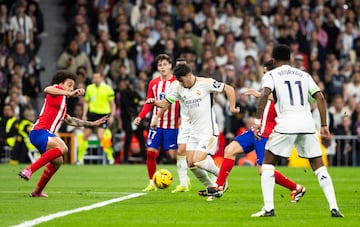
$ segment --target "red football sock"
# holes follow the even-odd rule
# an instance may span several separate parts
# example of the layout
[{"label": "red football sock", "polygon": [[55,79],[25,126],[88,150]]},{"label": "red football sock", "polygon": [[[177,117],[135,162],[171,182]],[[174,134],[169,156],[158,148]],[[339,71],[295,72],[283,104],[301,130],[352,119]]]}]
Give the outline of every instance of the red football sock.
[{"label": "red football sock", "polygon": [[56,168],[52,163],[48,163],[45,168],[41,177],[37,184],[37,189],[36,187],[35,193],[40,194],[51,178],[59,168],[60,167]]},{"label": "red football sock", "polygon": [[48,150],[36,161],[31,165],[28,167],[33,173],[51,161],[57,158],[62,156],[62,153],[60,149],[58,148],[55,148]]},{"label": "red football sock", "polygon": [[235,162],[236,161],[231,159],[225,158],[224,159],[221,166],[219,171],[219,175],[217,176],[217,180],[216,182],[218,186],[224,186],[224,184],[228,176],[234,165]]},{"label": "red football sock", "polygon": [[297,184],[289,179],[280,172],[276,170],[275,170],[274,174],[275,178],[275,183],[280,185],[284,187],[289,189],[290,190],[296,190],[296,188]]},{"label": "red football sock", "polygon": [[153,179],[152,178],[156,170],[156,159],[158,155],[158,152],[155,152],[147,150],[147,157],[146,162],[148,173],[149,179]]}]

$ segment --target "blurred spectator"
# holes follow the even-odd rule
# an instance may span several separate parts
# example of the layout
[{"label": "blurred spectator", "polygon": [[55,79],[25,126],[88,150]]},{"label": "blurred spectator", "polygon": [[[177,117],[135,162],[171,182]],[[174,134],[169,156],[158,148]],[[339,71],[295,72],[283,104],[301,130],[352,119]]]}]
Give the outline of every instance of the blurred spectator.
[{"label": "blurred spectator", "polygon": [[124,154],[123,158],[122,163],[128,163],[129,159],[129,154],[133,135],[134,133],[139,142],[140,148],[140,157],[144,160],[146,160],[146,151],[144,134],[144,128],[141,124],[137,126],[133,124],[133,120],[135,119],[139,112],[139,108],[144,104],[144,99],[138,94],[134,85],[130,83],[130,81],[126,79],[123,79],[118,81],[118,89],[115,93],[120,96],[118,102],[120,109],[120,113],[122,124],[122,128],[125,132],[126,137],[124,147]]},{"label": "blurred spectator", "polygon": [[204,59],[204,62],[203,67],[199,74],[199,76],[210,78],[212,78],[218,81],[223,81],[222,75],[221,74],[216,64],[214,57],[211,57],[207,59]]},{"label": "blurred spectator", "polygon": [[359,72],[358,70],[353,72],[351,78],[350,82],[345,84],[344,89],[344,99],[346,102],[349,98],[350,97],[354,97],[356,102],[359,103],[360,101],[360,70]]},{"label": "blurred spectator", "polygon": [[68,45],[68,46],[60,55],[56,63],[57,69],[65,69],[70,71],[74,73],[76,73],[76,69],[80,66],[85,66],[89,75],[92,75],[92,68],[91,63],[87,55],[79,49],[79,46],[76,40],[71,40]]},{"label": "blurred spectator", "polygon": [[10,20],[8,12],[8,9],[6,4],[2,2],[1,4],[0,2],[0,43],[2,44],[9,45],[8,40],[8,30],[10,26]]},{"label": "blurred spectator", "polygon": [[28,153],[30,151],[36,150],[35,146],[31,143],[29,137],[29,133],[33,125],[33,123],[35,119],[35,112],[31,109],[25,109],[23,115],[23,117],[19,120],[17,133],[16,137],[16,141],[14,146],[14,150],[12,152],[11,159],[12,161],[16,161],[18,163],[28,163],[32,160],[29,160]]},{"label": "blurred spectator", "polygon": [[31,48],[32,45],[34,45],[34,36],[33,29],[34,29],[33,25],[32,20],[29,16],[25,14],[26,6],[22,3],[17,6],[16,15],[12,16],[10,21],[9,36],[8,35],[9,40],[9,44],[11,47],[14,43],[14,40],[16,40],[17,33],[21,33],[24,37],[25,45]]},{"label": "blurred spectator", "polygon": [[16,139],[17,129],[18,122],[15,116],[15,113],[12,105],[8,104],[5,104],[3,110],[2,115],[0,119],[0,152],[3,152],[5,146],[7,146],[13,149],[15,144]]},{"label": "blurred spectator", "polygon": [[103,72],[102,73],[107,76],[110,70],[110,66],[112,58],[112,54],[105,48],[103,43],[101,42],[97,42],[94,51],[92,51],[91,57],[91,61],[94,69],[95,68],[99,68],[99,67],[103,68]]},{"label": "blurred spectator", "polygon": [[136,57],[136,65],[138,69],[139,70],[144,71],[148,73],[151,73],[152,71],[152,66],[154,59],[154,55],[151,53],[149,44],[145,41],[142,41],[141,44],[141,48]]},{"label": "blurred spectator", "polygon": [[336,127],[341,124],[341,118],[346,115],[351,115],[351,113],[350,109],[346,106],[342,96],[341,95],[337,95],[331,100],[333,100],[332,103],[329,108],[329,112],[333,115],[334,121],[334,127]]},{"label": "blurred spectator", "polygon": [[[337,143],[337,151],[336,156],[334,161],[335,165],[344,165],[345,163],[349,165],[352,165],[352,146],[350,141],[348,140],[339,140]],[[340,124],[336,125],[334,129],[334,135],[352,135],[352,125],[351,118],[347,115],[343,115],[341,118]]]}]

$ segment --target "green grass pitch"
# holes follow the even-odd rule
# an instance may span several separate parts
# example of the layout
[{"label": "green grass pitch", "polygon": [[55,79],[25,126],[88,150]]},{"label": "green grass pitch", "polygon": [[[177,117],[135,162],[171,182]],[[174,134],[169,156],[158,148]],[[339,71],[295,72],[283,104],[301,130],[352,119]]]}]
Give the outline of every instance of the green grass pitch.
[{"label": "green grass pitch", "polygon": [[[306,186],[307,192],[299,203],[289,203],[289,190],[276,185],[274,194],[275,202],[276,217],[266,218],[250,218],[251,214],[260,210],[263,205],[260,182],[256,167],[234,167],[229,177],[229,190],[219,199],[209,202],[197,195],[197,190],[205,189],[195,178],[192,173],[188,171],[192,184],[191,192],[173,194],[169,192],[178,184],[178,179],[175,165],[162,165],[157,168],[166,168],[174,174],[174,184],[167,189],[159,190],[134,198],[113,203],[109,205],[86,211],[75,213],[38,224],[37,226],[171,226],[263,226],[312,226],[360,226],[360,168],[329,168],[335,188],[339,207],[346,218],[340,219],[331,218],[327,202],[319,186],[316,178],[310,168],[295,168],[279,167],[278,169],[290,178]],[[28,195],[36,184],[42,171],[36,172],[28,183],[16,175],[25,166],[1,164],[0,169],[0,227],[16,225],[31,220],[59,212],[71,210],[135,193],[139,193],[148,183],[146,165],[125,165],[105,166],[95,165],[81,166],[63,165],[45,189],[50,198],[30,198]]]}]

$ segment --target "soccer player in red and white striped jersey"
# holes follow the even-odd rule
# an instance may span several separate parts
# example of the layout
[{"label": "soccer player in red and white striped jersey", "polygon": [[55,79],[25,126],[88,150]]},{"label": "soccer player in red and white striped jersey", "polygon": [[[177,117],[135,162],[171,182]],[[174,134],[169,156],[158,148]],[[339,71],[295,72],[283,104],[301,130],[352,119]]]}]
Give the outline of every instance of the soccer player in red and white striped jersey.
[{"label": "soccer player in red and white striped jersey", "polygon": [[51,83],[52,85],[46,87],[44,91],[46,94],[45,100],[39,116],[31,130],[29,136],[31,143],[37,148],[41,155],[41,157],[25,169],[19,172],[19,176],[28,181],[33,173],[42,167],[46,165],[43,173],[34,191],[30,193],[30,197],[47,197],[43,190],[51,178],[59,168],[63,162],[63,158],[62,156],[68,152],[68,147],[61,138],[56,135],[57,132],[63,120],[67,124],[77,127],[88,126],[97,126],[107,121],[109,117],[104,117],[92,122],[79,119],[71,116],[66,113],[66,98],[83,96],[85,92],[84,89],[74,89],[76,79],[76,75],[67,71],[58,71],[54,76]]},{"label": "soccer player in red and white striped jersey", "polygon": [[[179,103],[176,102],[170,106],[158,120],[157,127],[149,129],[147,143],[146,141],[147,149],[147,158],[146,162],[149,180],[149,185],[142,191],[152,191],[157,189],[152,180],[153,175],[156,171],[156,159],[158,155],[160,147],[169,152],[172,157],[176,158],[178,128],[179,124],[179,114],[180,110]],[[156,100],[160,100],[164,99],[167,90],[172,82],[176,80],[175,76],[171,73],[172,65],[171,58],[165,54],[161,54],[156,57],[157,70],[161,75],[151,80],[148,86],[148,91],[146,99],[153,98]],[[144,117],[152,110],[152,120],[156,119],[157,114],[161,109],[157,107],[154,107],[150,104],[145,104],[138,116],[134,120],[134,124],[139,125]]]}]

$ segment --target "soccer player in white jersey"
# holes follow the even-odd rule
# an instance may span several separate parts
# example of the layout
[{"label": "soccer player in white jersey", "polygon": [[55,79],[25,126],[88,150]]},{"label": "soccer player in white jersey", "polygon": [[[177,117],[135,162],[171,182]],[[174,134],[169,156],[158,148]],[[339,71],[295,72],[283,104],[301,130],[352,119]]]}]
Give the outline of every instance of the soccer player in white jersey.
[{"label": "soccer player in white jersey", "polygon": [[178,80],[172,84],[166,95],[165,99],[161,100],[149,99],[146,102],[162,108],[166,108],[171,104],[179,100],[181,108],[186,108],[188,115],[190,126],[190,135],[186,145],[186,153],[188,166],[201,183],[207,186],[215,186],[214,182],[210,180],[208,173],[218,176],[219,169],[215,164],[213,160],[208,154],[212,155],[216,152],[219,132],[215,119],[214,113],[212,109],[213,101],[211,93],[216,92],[225,92],[229,102],[229,109],[231,113],[238,113],[240,109],[235,107],[235,93],[233,88],[228,85],[210,78],[195,77],[192,73],[189,64],[177,64],[173,73]]},{"label": "soccer player in white jersey", "polygon": [[338,207],[332,180],[322,160],[322,155],[319,142],[317,138],[314,119],[312,117],[308,100],[308,95],[314,97],[317,101],[321,119],[321,135],[325,138],[329,137],[330,133],[327,125],[326,112],[326,101],[321,91],[309,74],[301,70],[290,66],[290,50],[288,46],[284,45],[277,45],[272,52],[272,56],[276,68],[266,73],[263,78],[262,93],[258,102],[255,122],[254,127],[254,137],[261,128],[260,116],[261,117],[270,94],[273,93],[276,111],[277,111],[276,125],[273,132],[270,136],[265,148],[265,155],[262,167],[261,183],[264,205],[262,210],[252,215],[252,217],[264,217],[275,216],[274,201],[273,195],[275,182],[274,175],[275,165],[278,157],[289,158],[292,146],[295,145],[299,156],[308,159],[329,204],[330,212],[332,217],[343,217]]},{"label": "soccer player in white jersey", "polygon": [[[186,154],[186,144],[188,140],[190,133],[190,124],[186,108],[180,108],[180,116],[181,120],[179,124],[179,129],[177,137],[178,148],[177,151],[177,163],[176,161],[177,168],[180,184],[176,186],[177,187],[170,192],[172,193],[183,192],[187,192],[190,190],[191,186],[190,180],[187,174],[187,169],[188,169],[187,165]],[[158,127],[158,120],[164,113],[166,109],[160,109],[156,116],[152,119],[150,127],[154,128]],[[186,59],[182,58],[177,58],[175,64],[186,64]]]}]

